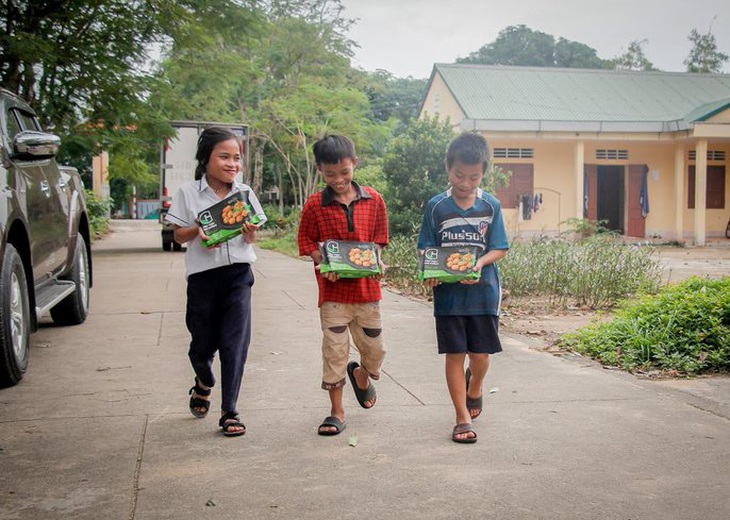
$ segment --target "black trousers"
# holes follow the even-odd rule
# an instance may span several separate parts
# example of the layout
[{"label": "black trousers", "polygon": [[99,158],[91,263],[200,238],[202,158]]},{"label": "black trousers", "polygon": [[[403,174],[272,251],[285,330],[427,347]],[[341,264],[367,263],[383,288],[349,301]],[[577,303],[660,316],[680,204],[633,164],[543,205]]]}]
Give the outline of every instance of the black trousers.
[{"label": "black trousers", "polygon": [[216,351],[220,354],[222,400],[221,408],[224,412],[235,411],[247,357],[251,334],[251,289],[254,282],[253,273],[249,264],[238,263],[194,274],[188,277],[187,294],[186,325],[192,337],[188,355],[198,380],[206,386],[213,387],[216,383],[212,367]]}]

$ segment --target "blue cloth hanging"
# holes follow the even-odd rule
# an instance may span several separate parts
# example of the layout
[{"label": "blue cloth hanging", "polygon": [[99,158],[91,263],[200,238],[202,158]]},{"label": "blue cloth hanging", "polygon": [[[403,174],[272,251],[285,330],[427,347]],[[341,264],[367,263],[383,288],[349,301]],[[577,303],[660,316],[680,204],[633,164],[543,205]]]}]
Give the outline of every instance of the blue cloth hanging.
[{"label": "blue cloth hanging", "polygon": [[639,200],[641,207],[642,217],[646,218],[649,212],[649,208],[648,191],[647,182],[648,166],[644,164],[641,181],[640,200]]}]

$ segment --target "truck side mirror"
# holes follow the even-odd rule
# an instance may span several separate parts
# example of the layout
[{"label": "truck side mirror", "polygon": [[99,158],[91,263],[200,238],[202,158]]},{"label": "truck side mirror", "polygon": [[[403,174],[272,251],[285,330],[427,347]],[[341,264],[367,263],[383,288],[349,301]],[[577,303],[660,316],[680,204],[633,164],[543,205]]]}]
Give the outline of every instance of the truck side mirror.
[{"label": "truck side mirror", "polygon": [[59,137],[53,134],[35,131],[21,131],[14,137],[12,146],[13,148],[12,159],[28,160],[45,159],[53,157],[57,154],[61,141]]}]

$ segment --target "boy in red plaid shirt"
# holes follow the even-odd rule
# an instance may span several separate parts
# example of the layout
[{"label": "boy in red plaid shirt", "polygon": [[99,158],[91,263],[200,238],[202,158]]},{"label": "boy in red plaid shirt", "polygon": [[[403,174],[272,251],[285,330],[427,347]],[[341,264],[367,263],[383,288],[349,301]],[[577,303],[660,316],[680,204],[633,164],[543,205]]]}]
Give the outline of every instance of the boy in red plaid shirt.
[{"label": "boy in red plaid shirt", "polygon": [[[331,403],[331,413],[318,428],[319,435],[337,435],[345,429],[345,414],[342,397],[346,372],[362,408],[370,409],[376,403],[376,391],[371,380],[378,380],[385,353],[379,302],[381,298],[380,275],[363,278],[340,278],[333,272],[321,273],[319,267],[323,259],[318,245],[328,239],[374,243],[381,249],[388,244],[388,224],[385,204],[380,194],[375,189],[357,184],[352,178],[358,160],[353,142],[349,138],[339,135],[327,135],[315,143],[313,148],[316,164],[326,184],[325,188],[308,199],[303,208],[298,231],[299,255],[312,257],[319,290],[318,304],[323,335],[322,346],[323,368],[322,388],[328,390]],[[360,357],[360,362],[348,362],[349,356],[350,334]],[[381,272],[386,268],[381,262]]]}]

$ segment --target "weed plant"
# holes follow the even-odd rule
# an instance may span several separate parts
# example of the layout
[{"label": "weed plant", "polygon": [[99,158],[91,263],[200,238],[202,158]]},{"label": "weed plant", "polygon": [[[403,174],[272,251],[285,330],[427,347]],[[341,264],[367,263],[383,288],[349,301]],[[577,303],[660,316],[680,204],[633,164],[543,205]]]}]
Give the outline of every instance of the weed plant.
[{"label": "weed plant", "polygon": [[[514,296],[533,296],[546,297],[552,304],[562,306],[573,304],[599,308],[611,307],[619,300],[640,292],[654,293],[658,289],[661,269],[652,246],[628,246],[617,241],[610,235],[599,234],[577,241],[560,238],[539,237],[527,242],[513,242],[509,254],[498,263],[502,285]],[[387,267],[385,280],[388,286],[417,297],[428,297],[431,291],[417,280],[418,258],[416,247],[417,228],[408,233],[391,236],[390,245],[383,251],[383,259]],[[259,235],[258,245],[266,249],[273,249],[295,257],[298,255],[296,240],[296,220],[280,220],[274,212],[267,213],[269,220]]]},{"label": "weed plant", "polygon": [[542,236],[526,242],[513,241],[509,254],[498,264],[503,285],[513,296],[536,296],[547,297],[551,304],[565,306],[569,303],[598,309],[610,307],[620,300],[636,293],[653,293],[658,289],[661,275],[661,267],[654,248],[650,246],[625,245],[609,234],[598,234],[576,241],[570,241],[563,237],[557,238]]},{"label": "weed plant", "polygon": [[389,287],[399,290],[413,296],[426,297],[431,293],[417,278],[418,266],[418,256],[416,248],[416,234],[413,232],[406,235],[401,234],[392,236],[389,245],[383,252],[383,260],[387,267],[385,280]]},{"label": "weed plant", "polygon": [[657,295],[647,295],[623,302],[614,314],[612,321],[592,325],[566,335],[558,341],[558,346],[588,355],[606,365],[617,366],[629,371],[666,371],[689,375],[730,370],[730,277],[714,280],[694,277],[676,285],[666,286]]}]

